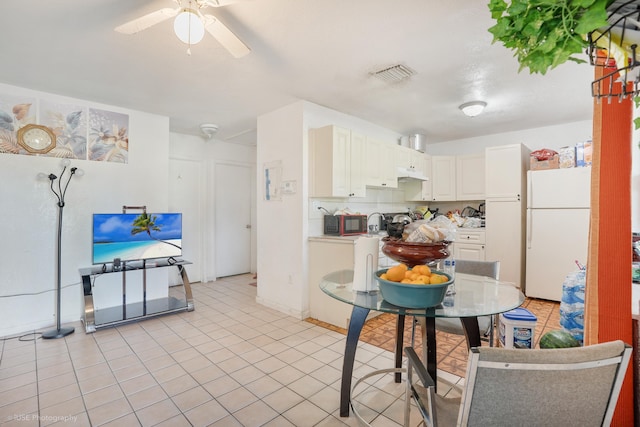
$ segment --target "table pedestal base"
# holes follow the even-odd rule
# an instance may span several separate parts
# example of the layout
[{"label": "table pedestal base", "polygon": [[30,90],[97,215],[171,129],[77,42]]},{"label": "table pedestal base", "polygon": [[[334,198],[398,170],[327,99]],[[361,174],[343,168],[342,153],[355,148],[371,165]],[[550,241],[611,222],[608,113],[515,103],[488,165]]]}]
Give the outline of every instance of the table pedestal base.
[{"label": "table pedestal base", "polygon": [[[348,417],[352,390],[351,385],[356,351],[362,329],[370,310],[359,306],[354,306],[348,328],[343,363],[340,397],[340,417]],[[426,360],[428,374],[434,379],[437,391],[437,363],[435,317],[416,317],[421,327],[423,354]],[[405,315],[398,315],[396,325],[395,367],[369,374],[359,380],[356,384],[372,375],[388,372],[395,372],[395,382],[400,382],[403,370],[402,368]],[[468,348],[481,346],[479,326],[476,317],[461,318]]]}]

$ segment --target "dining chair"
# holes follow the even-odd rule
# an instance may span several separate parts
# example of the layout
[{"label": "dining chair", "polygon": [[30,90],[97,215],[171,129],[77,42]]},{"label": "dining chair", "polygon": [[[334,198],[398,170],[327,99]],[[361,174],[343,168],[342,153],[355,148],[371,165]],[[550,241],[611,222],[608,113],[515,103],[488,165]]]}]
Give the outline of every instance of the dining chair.
[{"label": "dining chair", "polygon": [[473,347],[469,354],[464,387],[460,398],[446,398],[436,394],[434,383],[412,347],[404,347],[407,358],[407,376],[405,402],[405,427],[409,425],[411,407],[414,400],[426,427],[442,425],[473,426],[517,425],[536,426],[606,426],[610,425],[633,348],[619,340],[583,347],[556,349],[534,349],[530,350],[481,347]]},{"label": "dining chair", "polygon": [[[500,261],[456,260],[456,272],[489,277],[499,280]],[[462,324],[459,318],[436,318],[435,324],[436,330],[452,334],[460,335],[464,335]],[[494,338],[495,316],[482,316],[477,318],[481,337],[488,341],[490,346],[494,345]]]}]

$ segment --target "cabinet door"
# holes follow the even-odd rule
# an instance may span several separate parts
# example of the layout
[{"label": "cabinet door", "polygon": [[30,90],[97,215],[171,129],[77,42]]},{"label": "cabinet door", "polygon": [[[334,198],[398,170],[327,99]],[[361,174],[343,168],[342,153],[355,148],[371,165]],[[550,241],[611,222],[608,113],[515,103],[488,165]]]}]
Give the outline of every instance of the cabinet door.
[{"label": "cabinet door", "polygon": [[393,160],[395,156],[398,146],[388,143],[383,142],[381,145],[381,154],[378,166],[381,172],[383,186],[389,188],[398,188],[397,175],[397,170],[395,162]]},{"label": "cabinet door", "polygon": [[428,155],[425,155],[423,167],[424,167],[424,175],[429,179],[421,183],[422,196],[422,200],[427,201],[432,200],[433,197],[432,192],[433,182],[432,161],[432,157]]},{"label": "cabinet door", "polygon": [[423,153],[416,150],[411,150],[409,158],[409,168],[414,170],[423,174],[426,172],[425,168],[425,164],[427,159],[427,155]]},{"label": "cabinet door", "polygon": [[365,148],[365,137],[354,132],[352,144],[352,132],[348,129],[332,126],[328,126],[310,130],[310,197],[365,197],[366,184],[364,176]]},{"label": "cabinet door", "polygon": [[399,146],[395,146],[396,156],[396,166],[399,167],[417,171],[417,172],[424,173],[425,171],[425,163],[427,155],[419,151],[410,148]]},{"label": "cabinet door", "polygon": [[485,200],[485,158],[484,154],[476,154],[474,155],[457,156],[456,161],[456,199],[461,201],[464,200]]},{"label": "cabinet door", "polygon": [[485,247],[484,245],[456,242],[454,249],[454,258],[457,259],[468,260],[481,261],[485,261]]},{"label": "cabinet door", "polygon": [[456,200],[456,184],[455,161],[455,156],[433,156],[431,164],[432,168],[432,201],[451,201]]},{"label": "cabinet door", "polygon": [[410,168],[411,164],[411,151],[409,148],[401,146],[395,146],[394,148],[395,157],[394,155],[396,165],[397,167],[406,168]]},{"label": "cabinet door", "polygon": [[390,188],[397,188],[396,157],[396,153],[394,145],[370,138],[367,138],[366,147],[367,147],[366,158],[367,159],[365,167],[366,173],[366,185],[377,187]]},{"label": "cabinet door", "polygon": [[365,169],[366,151],[366,136],[354,132],[350,132],[350,153],[349,176],[349,186],[348,193],[350,197],[365,197],[366,189],[366,173]]},{"label": "cabinet door", "polygon": [[524,280],[524,256],[525,247],[523,239],[524,235],[525,216],[522,206],[522,202],[514,201],[496,201],[486,200],[486,222],[485,235],[487,260],[494,261],[500,261],[500,279],[506,281],[514,283],[518,287],[522,287]]},{"label": "cabinet door", "polygon": [[350,130],[333,126],[332,142],[333,147],[332,154],[332,164],[333,174],[332,172],[333,183],[332,194],[335,196],[348,196],[350,191],[350,163],[351,159],[350,150]]},{"label": "cabinet door", "polygon": [[404,191],[406,201],[417,201],[419,202],[432,200],[432,195],[431,156],[423,154],[423,167],[421,172],[429,179],[426,181],[410,180],[403,183],[402,187]]},{"label": "cabinet door", "polygon": [[492,147],[485,148],[485,191],[487,199],[500,199],[519,200],[522,198],[526,167],[523,163],[528,154],[525,149],[521,144]]},{"label": "cabinet door", "polygon": [[347,197],[350,184],[349,168],[350,156],[350,130],[331,126],[309,130],[309,159],[310,181],[310,197]]}]

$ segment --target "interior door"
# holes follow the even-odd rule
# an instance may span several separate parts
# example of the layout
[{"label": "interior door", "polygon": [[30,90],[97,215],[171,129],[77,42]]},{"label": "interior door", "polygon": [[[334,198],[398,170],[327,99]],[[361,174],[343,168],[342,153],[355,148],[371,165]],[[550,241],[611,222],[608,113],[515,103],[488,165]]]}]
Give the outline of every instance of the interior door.
[{"label": "interior door", "polygon": [[249,273],[251,269],[251,168],[248,166],[218,163],[215,167],[215,223],[216,277],[223,277],[240,274]]}]

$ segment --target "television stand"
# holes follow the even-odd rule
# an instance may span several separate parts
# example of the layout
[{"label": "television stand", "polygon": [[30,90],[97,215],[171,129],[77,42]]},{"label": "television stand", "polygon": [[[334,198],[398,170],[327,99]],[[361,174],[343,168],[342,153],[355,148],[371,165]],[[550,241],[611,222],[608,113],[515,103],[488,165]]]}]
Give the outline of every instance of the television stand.
[{"label": "television stand", "polygon": [[[166,314],[194,310],[192,293],[185,266],[192,262],[171,258],[165,259],[156,259],[152,261],[132,261],[123,263],[121,267],[114,269],[113,264],[106,264],[85,268],[79,270],[82,280],[84,299],[84,316],[83,320],[86,333],[91,333],[102,327],[108,327]],[[172,294],[165,298],[147,300],[146,291],[146,270],[165,267],[177,267],[183,281],[184,295],[177,296]],[[92,279],[101,274],[122,273],[122,305],[95,310],[94,305],[92,287]],[[142,301],[127,304],[126,285],[126,272],[142,269],[143,293]]]}]

